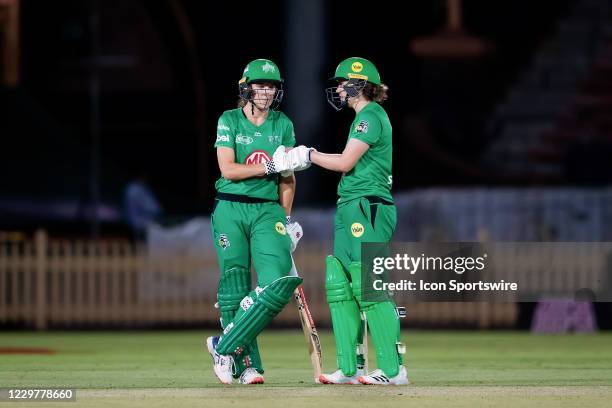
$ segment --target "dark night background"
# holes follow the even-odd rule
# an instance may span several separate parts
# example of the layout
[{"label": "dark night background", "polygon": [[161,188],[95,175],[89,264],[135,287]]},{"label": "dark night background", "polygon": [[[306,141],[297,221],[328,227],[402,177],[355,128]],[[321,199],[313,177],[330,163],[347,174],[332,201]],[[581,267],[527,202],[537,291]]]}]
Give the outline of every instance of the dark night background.
[{"label": "dark night background", "polygon": [[[24,0],[22,4],[22,79],[19,88],[2,90],[3,116],[0,126],[3,141],[0,184],[2,197],[32,200],[74,200],[85,205],[92,201],[91,174],[92,144],[92,73],[99,73],[100,98],[99,175],[100,200],[111,205],[119,204],[123,187],[133,174],[145,172],[168,214],[189,215],[210,212],[218,170],[213,145],[216,121],[222,111],[236,106],[236,85],[246,63],[255,58],[270,58],[278,64],[286,81],[286,97],[281,109],[302,96],[294,90],[300,78],[284,74],[287,63],[288,2],[270,0],[264,4],[232,2],[107,0],[51,1]],[[487,127],[492,113],[545,38],[551,35],[556,22],[568,13],[573,1],[504,1],[467,0],[462,4],[465,30],[494,44],[495,51],[481,58],[445,60],[416,57],[409,46],[414,37],[433,35],[445,24],[446,10],[444,1],[356,2],[323,2],[325,39],[322,49],[325,69],[318,73],[321,105],[326,105],[318,131],[309,138],[320,151],[339,152],[344,144],[351,112],[334,113],[326,104],[324,93],[325,82],[341,59],[356,55],[373,60],[391,91],[386,107],[394,127],[394,191],[424,186],[565,184],[573,181],[564,174],[554,179],[541,179],[528,172],[510,177],[483,167],[483,155],[495,134]],[[328,206],[333,202],[338,176],[316,169],[297,179],[305,187],[298,195],[299,206]],[[44,213],[33,216],[13,213],[0,221],[4,225],[55,225],[53,216]],[[94,60],[91,14],[99,10],[99,58]],[[71,222],[62,222],[59,231]],[[299,112],[286,112],[294,118]]]},{"label": "dark night background", "polygon": [[[394,128],[393,192],[405,199],[398,209],[404,211],[394,238],[403,240],[610,241],[612,152],[612,7],[607,0],[443,0],[379,1],[271,0],[263,2],[176,0],[20,0],[19,80],[12,85],[3,80],[7,57],[0,61],[0,246],[28,241],[36,230],[46,231],[52,240],[68,238],[139,239],[127,225],[122,214],[123,196],[127,183],[144,174],[164,209],[161,225],[173,226],[199,215],[209,216],[215,195],[214,184],[219,175],[214,147],[217,117],[237,104],[237,84],[248,61],[267,57],[277,63],[285,80],[285,98],[280,108],[295,122],[297,140],[327,153],[342,151],[353,111],[334,112],[326,103],[324,88],[340,60],[356,55],[374,61],[391,93],[385,106]],[[308,231],[316,242],[325,222],[329,227],[339,175],[314,167],[299,174],[295,210],[315,209]],[[491,45],[478,56],[427,56],[415,51],[415,41],[440,34],[447,23],[447,4],[461,4],[463,32]],[[532,311],[523,303],[517,326],[526,327]],[[597,309],[610,327],[608,304]],[[0,51],[4,51],[4,32],[0,30]]]}]

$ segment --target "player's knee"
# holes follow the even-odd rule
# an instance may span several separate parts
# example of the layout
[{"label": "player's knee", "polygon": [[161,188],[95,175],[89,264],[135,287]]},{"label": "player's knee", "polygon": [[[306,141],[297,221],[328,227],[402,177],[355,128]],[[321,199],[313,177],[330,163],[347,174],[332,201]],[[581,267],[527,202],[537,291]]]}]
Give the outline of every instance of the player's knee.
[{"label": "player's knee", "polygon": [[240,302],[250,291],[250,274],[247,268],[235,267],[222,272],[219,282],[217,298],[218,298],[220,312],[236,310],[239,306]]},{"label": "player's knee", "polygon": [[262,304],[265,308],[274,313],[279,313],[290,300],[294,290],[302,283],[302,278],[291,276],[286,276],[276,280],[262,290],[258,297],[258,302]]},{"label": "player's knee", "polygon": [[331,255],[326,258],[326,280],[325,285],[326,291],[327,303],[332,303],[336,302],[349,301],[353,299],[353,297],[350,284],[339,259]]}]

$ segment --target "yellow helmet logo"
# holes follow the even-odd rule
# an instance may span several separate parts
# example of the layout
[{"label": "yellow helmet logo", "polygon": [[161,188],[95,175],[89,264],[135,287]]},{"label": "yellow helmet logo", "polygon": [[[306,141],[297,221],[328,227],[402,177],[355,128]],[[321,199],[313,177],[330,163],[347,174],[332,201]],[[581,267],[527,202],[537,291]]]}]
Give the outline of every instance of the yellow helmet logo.
[{"label": "yellow helmet logo", "polygon": [[351,232],[354,237],[358,238],[362,236],[364,232],[364,228],[362,224],[358,223],[353,223],[351,226]]},{"label": "yellow helmet logo", "polygon": [[360,72],[363,70],[363,66],[361,62],[355,61],[354,63],[353,61],[351,68],[353,72]]},{"label": "yellow helmet logo", "polygon": [[278,222],[275,224],[275,228],[278,233],[282,235],[285,235],[286,233],[285,227],[283,223],[282,222]]}]

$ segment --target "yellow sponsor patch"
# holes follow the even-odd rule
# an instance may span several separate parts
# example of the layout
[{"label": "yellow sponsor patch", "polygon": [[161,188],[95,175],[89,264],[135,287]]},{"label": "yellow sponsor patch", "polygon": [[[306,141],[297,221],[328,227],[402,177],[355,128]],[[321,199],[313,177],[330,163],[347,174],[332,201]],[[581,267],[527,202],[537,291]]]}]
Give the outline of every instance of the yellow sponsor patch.
[{"label": "yellow sponsor patch", "polygon": [[353,223],[351,226],[351,232],[354,237],[358,238],[362,236],[364,232],[364,228],[362,224],[358,223]]},{"label": "yellow sponsor patch", "polygon": [[353,72],[361,72],[363,68],[363,64],[357,61],[355,63],[354,61],[351,67],[351,68]]},{"label": "yellow sponsor patch", "polygon": [[286,233],[285,227],[283,223],[282,222],[278,222],[275,224],[275,228],[278,233],[282,235],[285,235]]},{"label": "yellow sponsor patch", "polygon": [[367,80],[368,78],[368,76],[359,74],[348,73],[350,74],[346,75],[350,78],[353,78]]}]

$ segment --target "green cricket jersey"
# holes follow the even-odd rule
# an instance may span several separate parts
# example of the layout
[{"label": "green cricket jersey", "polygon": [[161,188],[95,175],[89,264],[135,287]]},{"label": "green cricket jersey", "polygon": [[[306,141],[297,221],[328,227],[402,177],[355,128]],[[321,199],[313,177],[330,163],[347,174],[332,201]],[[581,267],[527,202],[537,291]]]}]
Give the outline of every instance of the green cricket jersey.
[{"label": "green cricket jersey", "polygon": [[366,152],[358,161],[352,170],[343,175],[338,188],[339,204],[362,196],[379,196],[393,203],[391,192],[392,182],[392,128],[387,113],[378,103],[372,101],[359,112],[352,123],[348,139],[355,138],[364,142],[370,146]]},{"label": "green cricket jersey", "polygon": [[[236,163],[249,164],[261,163],[271,160],[274,152],[281,144],[287,147],[293,147],[295,143],[294,127],[290,119],[283,113],[279,111],[270,111],[266,120],[261,126],[255,126],[246,118],[241,108],[225,111],[218,120],[217,133],[215,147],[228,147],[234,149]],[[215,187],[218,192],[230,193],[271,200],[278,200],[278,174],[254,178],[237,181],[231,181],[222,177],[216,182]]]}]

